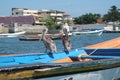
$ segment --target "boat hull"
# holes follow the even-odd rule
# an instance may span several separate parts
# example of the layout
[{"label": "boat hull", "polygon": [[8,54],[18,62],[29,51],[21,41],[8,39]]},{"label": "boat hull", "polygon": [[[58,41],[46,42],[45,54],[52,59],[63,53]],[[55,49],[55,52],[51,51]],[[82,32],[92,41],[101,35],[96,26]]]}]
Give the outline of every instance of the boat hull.
[{"label": "boat hull", "polygon": [[[120,49],[87,49],[79,48],[81,49],[77,49],[69,51],[53,53],[39,53],[23,54],[5,55],[0,56],[0,78],[1,80],[14,79],[40,79],[51,80],[54,78],[59,80],[64,79],[68,79],[72,78],[78,80],[86,80],[86,78],[92,78],[87,80],[95,79],[94,77],[98,76],[98,80],[112,80],[116,79],[116,80],[120,78]],[[84,61],[84,60],[86,56],[89,57],[90,57],[88,61]],[[110,72],[112,71],[115,75],[113,75]],[[109,79],[109,75],[110,73],[111,75]],[[102,76],[103,72],[105,74]],[[85,76],[82,78],[80,77]],[[112,56],[109,55],[113,54],[112,55]],[[83,61],[80,60],[83,59]],[[95,57],[96,55],[96,59]],[[101,57],[103,58],[100,58]],[[87,75],[89,76],[86,76]]]},{"label": "boat hull", "polygon": [[12,33],[0,34],[0,38],[8,38],[11,37],[9,38],[13,37],[17,37],[21,35],[25,34],[25,31],[21,32]]},{"label": "boat hull", "polygon": [[43,64],[43,66],[38,65],[40,66],[37,68],[34,67],[30,69],[31,68],[27,67],[24,68],[18,67],[17,71],[16,69],[11,69],[6,71],[6,69],[2,70],[2,72],[0,72],[0,79],[4,80],[11,79],[31,79],[48,80],[53,80],[51,79],[59,80],[63,79],[63,80],[72,78],[74,80],[96,80],[94,79],[99,80],[119,80],[120,76],[120,59],[107,59],[103,60],[100,60],[84,62],[65,63],[59,64]]},{"label": "boat hull", "polygon": [[115,68],[103,70],[93,71],[91,72],[79,73],[67,75],[54,77],[44,78],[38,79],[41,80],[120,80],[120,67],[116,68]]},{"label": "boat hull", "polygon": [[[73,56],[78,57],[79,54],[84,54],[85,53],[84,49],[76,49],[74,50],[61,52],[53,53],[37,53],[25,54],[21,54],[11,55],[13,54],[9,55],[4,55],[2,56],[1,54],[0,59],[0,67],[12,66],[16,65],[20,66],[18,65],[28,64],[39,63],[37,62],[44,63],[57,63],[56,60],[67,59],[65,58],[70,58],[71,62],[75,61],[73,60],[72,59]],[[68,60],[67,62],[69,62]]]},{"label": "boat hull", "polygon": [[103,56],[116,56],[120,57],[120,49],[118,48],[95,48],[97,49],[93,48],[94,49],[90,48],[89,49],[85,49],[86,52],[90,55]]},{"label": "boat hull", "polygon": [[96,36],[94,35],[99,36],[103,33],[103,30],[94,30],[96,31],[91,31],[79,32],[81,31],[76,32],[72,32],[73,35],[87,35]]}]

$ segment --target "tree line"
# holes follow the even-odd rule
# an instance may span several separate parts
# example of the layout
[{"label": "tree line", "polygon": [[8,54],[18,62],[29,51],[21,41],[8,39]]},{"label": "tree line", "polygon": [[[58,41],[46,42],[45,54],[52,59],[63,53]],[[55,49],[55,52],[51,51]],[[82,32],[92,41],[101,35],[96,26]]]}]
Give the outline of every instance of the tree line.
[{"label": "tree line", "polygon": [[119,9],[114,5],[112,6],[111,6],[107,13],[108,14],[106,14],[102,16],[100,15],[102,14],[96,14],[88,13],[81,16],[77,17],[74,18],[74,23],[77,24],[92,24],[97,23],[98,18],[99,19],[102,19],[104,23],[105,22],[109,22],[120,21],[120,9]]}]

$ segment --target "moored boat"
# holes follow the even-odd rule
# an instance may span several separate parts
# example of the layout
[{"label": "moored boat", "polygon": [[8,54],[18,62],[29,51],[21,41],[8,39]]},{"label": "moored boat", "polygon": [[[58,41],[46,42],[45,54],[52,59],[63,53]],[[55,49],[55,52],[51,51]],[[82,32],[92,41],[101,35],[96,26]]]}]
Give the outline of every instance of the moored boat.
[{"label": "moored boat", "polygon": [[[120,49],[87,49],[79,48],[81,49],[76,49],[68,51],[59,52],[55,53],[39,53],[21,54],[2,55],[0,57],[0,79],[4,79],[2,80],[9,79],[32,79],[37,78],[47,80],[57,79],[55,80],[64,79],[70,79],[70,78],[78,80],[86,79],[87,78],[89,80],[96,80],[94,79],[101,80],[112,80],[116,79],[116,80],[120,78]],[[112,71],[113,73],[113,74],[108,72]],[[104,72],[104,77],[103,75]],[[112,76],[109,76],[110,75]]]},{"label": "moored boat", "polygon": [[103,30],[94,30],[92,31],[88,30],[86,31],[82,30],[84,31],[75,31],[71,33],[74,35],[95,35],[100,36],[103,32]]},{"label": "moored boat", "polygon": [[[40,41],[41,39],[41,35],[43,34],[38,34],[38,36],[32,37],[25,35],[20,36],[19,39],[21,41]],[[61,35],[62,34],[57,33],[59,34],[47,34],[47,36],[50,36],[53,40],[57,40],[62,38],[60,37]],[[72,33],[68,33],[69,36],[72,36]]]},{"label": "moored boat", "polygon": [[32,37],[25,35],[23,35],[19,37],[19,40],[22,41],[38,41],[42,39],[38,36],[33,37],[32,35]]},{"label": "moored boat", "polygon": [[21,35],[25,34],[25,31],[21,31],[23,32],[10,33],[0,34],[0,38],[4,38],[15,37],[19,37]]}]

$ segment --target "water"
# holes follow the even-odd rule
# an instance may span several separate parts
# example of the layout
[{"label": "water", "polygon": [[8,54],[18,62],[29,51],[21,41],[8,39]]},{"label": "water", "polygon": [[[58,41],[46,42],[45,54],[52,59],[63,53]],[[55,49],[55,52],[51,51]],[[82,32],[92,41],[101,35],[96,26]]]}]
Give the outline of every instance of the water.
[{"label": "water", "polygon": [[[44,52],[45,50],[45,49],[44,45],[42,41],[21,41],[17,38],[10,38],[2,39],[1,37],[0,42],[0,54],[9,54],[14,53],[12,54],[25,53],[29,53],[36,52],[34,53],[39,52]],[[94,44],[105,41],[110,39],[115,38],[120,36],[120,33],[104,33],[100,36],[83,36],[79,35],[70,37],[70,38],[72,45],[73,48],[78,48],[83,47]],[[55,42],[57,46],[58,51],[62,51],[63,49],[62,41],[60,40],[55,40]]]}]

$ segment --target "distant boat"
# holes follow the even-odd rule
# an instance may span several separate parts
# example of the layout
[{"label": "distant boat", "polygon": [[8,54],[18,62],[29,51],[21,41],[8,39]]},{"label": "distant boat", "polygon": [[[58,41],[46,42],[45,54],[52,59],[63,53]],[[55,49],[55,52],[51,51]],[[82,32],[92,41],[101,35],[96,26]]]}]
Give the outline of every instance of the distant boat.
[{"label": "distant boat", "polygon": [[85,30],[81,31],[75,31],[71,33],[74,35],[96,35],[100,36],[103,32],[105,30]]},{"label": "distant boat", "polygon": [[[52,37],[53,40],[57,39],[61,39],[61,34],[57,33],[59,34],[53,34]],[[72,33],[68,32],[68,35],[69,37],[72,36]],[[65,35],[64,33],[63,35]]]},{"label": "distant boat", "polygon": [[[41,41],[41,38],[42,34],[38,34],[38,36],[33,35],[35,36],[33,36],[23,35],[19,37],[19,40],[22,41]],[[47,34],[47,36],[49,36],[54,40],[59,39],[61,38],[57,35],[53,36],[52,34]]]},{"label": "distant boat", "polygon": [[38,41],[42,39],[38,36],[31,36],[23,35],[19,37],[19,40],[22,41]]},{"label": "distant boat", "polygon": [[0,34],[0,38],[4,38],[11,37],[17,37],[21,35],[25,34],[25,31],[21,31],[23,32],[10,33]]},{"label": "distant boat", "polygon": [[[38,36],[34,37],[32,37],[24,35],[19,37],[19,40],[24,41],[37,41],[41,40],[41,38],[42,34],[38,34]],[[46,34],[49,36],[54,40],[56,40],[61,39],[60,35],[61,36],[60,34]],[[68,33],[69,36],[72,36],[72,33]]]}]

